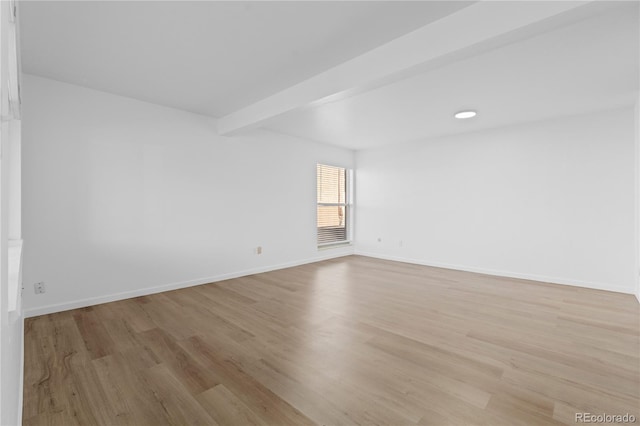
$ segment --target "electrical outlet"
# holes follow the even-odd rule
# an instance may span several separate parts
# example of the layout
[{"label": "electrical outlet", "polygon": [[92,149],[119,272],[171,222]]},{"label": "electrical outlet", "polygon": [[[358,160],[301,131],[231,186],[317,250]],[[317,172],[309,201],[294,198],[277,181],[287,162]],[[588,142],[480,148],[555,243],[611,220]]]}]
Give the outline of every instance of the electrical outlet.
[{"label": "electrical outlet", "polygon": [[382,238],[380,237],[378,237],[377,240],[378,243],[382,242]]},{"label": "electrical outlet", "polygon": [[259,255],[262,254],[262,248],[263,247],[259,246],[255,248],[255,254]]},{"label": "electrical outlet", "polygon": [[34,290],[35,294],[42,294],[46,292],[45,283],[43,282],[39,282],[34,284]]}]

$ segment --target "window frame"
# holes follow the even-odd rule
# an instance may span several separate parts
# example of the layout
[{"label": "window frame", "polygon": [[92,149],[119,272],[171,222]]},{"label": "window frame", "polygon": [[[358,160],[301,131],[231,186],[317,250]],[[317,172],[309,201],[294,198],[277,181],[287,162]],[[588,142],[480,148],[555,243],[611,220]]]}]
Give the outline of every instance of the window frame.
[{"label": "window frame", "polygon": [[[353,213],[353,207],[352,196],[353,188],[352,184],[353,170],[346,167],[323,163],[318,162],[316,165],[316,193],[317,194],[319,182],[317,175],[318,167],[321,166],[331,167],[345,170],[345,201],[342,203],[329,203],[319,202],[317,195],[316,196],[316,243],[319,250],[324,249],[348,245],[352,245]],[[318,240],[318,207],[344,207],[344,213],[345,238],[344,240],[321,243]]]}]

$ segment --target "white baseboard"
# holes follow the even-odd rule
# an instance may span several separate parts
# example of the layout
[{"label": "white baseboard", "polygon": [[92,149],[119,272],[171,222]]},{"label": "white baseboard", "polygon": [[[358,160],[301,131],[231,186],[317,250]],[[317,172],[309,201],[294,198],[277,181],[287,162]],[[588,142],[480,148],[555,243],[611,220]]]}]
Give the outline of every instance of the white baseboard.
[{"label": "white baseboard", "polygon": [[570,279],[523,273],[474,267],[469,266],[428,261],[387,255],[376,253],[366,252],[356,249],[354,254],[369,257],[381,259],[421,265],[483,274],[497,276],[529,280],[547,283],[558,284],[622,293],[629,294],[633,294],[632,290],[619,286],[613,286],[609,284]]},{"label": "white baseboard", "polygon": [[90,306],[105,303],[158,293],[231,279],[266,272],[298,266],[311,263],[352,255],[353,251],[351,250],[347,252],[343,251],[336,254],[330,254],[274,265],[267,266],[209,277],[175,283],[166,284],[129,291],[116,293],[68,302],[37,307],[24,310],[24,317],[26,318]]},{"label": "white baseboard", "polygon": [[[601,283],[553,277],[474,267],[469,266],[421,260],[361,251],[356,249],[352,252],[343,252],[268,266],[192,280],[144,288],[126,292],[115,293],[106,295],[28,309],[24,309],[24,318],[32,317],[105,303],[158,293],[241,277],[276,270],[347,256],[354,254],[369,257],[401,262],[484,274],[496,276],[522,279],[557,284],[567,285],[630,294],[634,294],[634,292],[622,287]],[[640,294],[635,294],[636,297],[640,303]]]}]

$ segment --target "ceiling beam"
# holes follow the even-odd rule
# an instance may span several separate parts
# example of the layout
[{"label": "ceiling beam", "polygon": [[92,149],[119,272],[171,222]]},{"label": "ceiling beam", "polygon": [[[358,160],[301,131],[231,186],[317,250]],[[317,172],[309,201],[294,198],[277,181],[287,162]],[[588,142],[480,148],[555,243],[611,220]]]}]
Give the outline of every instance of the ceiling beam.
[{"label": "ceiling beam", "polygon": [[369,51],[352,59],[219,119],[218,132],[226,136],[242,130],[256,127],[275,117],[298,108],[340,99],[423,72],[430,67],[443,65],[511,41],[541,24],[550,22],[593,1],[480,1]]}]

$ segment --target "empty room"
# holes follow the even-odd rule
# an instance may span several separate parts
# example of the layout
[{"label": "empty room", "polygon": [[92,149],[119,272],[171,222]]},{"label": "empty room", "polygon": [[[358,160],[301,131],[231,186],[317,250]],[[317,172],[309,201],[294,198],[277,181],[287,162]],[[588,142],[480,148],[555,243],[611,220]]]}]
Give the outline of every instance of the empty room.
[{"label": "empty room", "polygon": [[2,0],[0,10],[0,425],[390,425],[508,425],[639,424],[640,412],[640,1],[112,1]]}]

